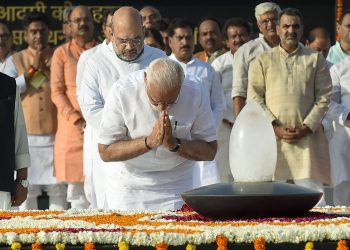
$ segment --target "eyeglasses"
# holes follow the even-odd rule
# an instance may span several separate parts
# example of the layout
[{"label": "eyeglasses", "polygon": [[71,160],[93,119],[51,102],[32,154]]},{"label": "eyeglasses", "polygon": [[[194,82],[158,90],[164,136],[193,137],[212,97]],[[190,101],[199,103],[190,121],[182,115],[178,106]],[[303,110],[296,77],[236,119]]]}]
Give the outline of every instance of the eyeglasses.
[{"label": "eyeglasses", "polygon": [[76,24],[79,24],[83,21],[87,23],[88,22],[92,22],[92,19],[88,17],[84,17],[86,18],[78,18],[71,20],[68,21],[72,22]]},{"label": "eyeglasses", "polygon": [[2,33],[4,34],[0,34],[0,38],[5,41],[10,40],[8,39],[12,36],[11,35],[10,33]]},{"label": "eyeglasses", "polygon": [[276,24],[278,22],[278,18],[274,17],[276,18],[267,18],[261,21],[260,20],[260,24],[267,26],[270,21],[272,25],[273,24]]},{"label": "eyeglasses", "polygon": [[144,41],[140,38],[128,39],[119,38],[117,37],[116,39],[120,45],[127,46],[125,45],[130,44],[134,46],[140,46],[143,42]]},{"label": "eyeglasses", "polygon": [[172,102],[168,103],[164,103],[156,102],[151,96],[149,92],[149,90],[148,83],[144,84],[146,85],[146,90],[148,98],[150,103],[157,111],[162,111],[159,108],[159,106],[165,107],[164,111],[165,110],[166,110],[173,105],[177,103],[180,95],[180,93],[178,93],[176,100]]}]

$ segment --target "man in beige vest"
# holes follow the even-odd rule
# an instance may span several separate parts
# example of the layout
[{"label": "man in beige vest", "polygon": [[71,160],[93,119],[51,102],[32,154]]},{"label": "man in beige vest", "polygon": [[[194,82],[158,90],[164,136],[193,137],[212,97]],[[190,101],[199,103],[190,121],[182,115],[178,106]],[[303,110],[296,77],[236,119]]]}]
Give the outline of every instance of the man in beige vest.
[{"label": "man in beige vest", "polygon": [[28,197],[27,201],[23,203],[20,209],[38,209],[37,198],[41,193],[42,185],[44,185],[49,196],[50,209],[66,209],[66,190],[65,185],[58,185],[53,174],[53,151],[54,139],[57,125],[56,114],[56,110],[50,98],[51,93],[50,80],[50,65],[53,49],[48,46],[49,24],[48,18],[42,13],[38,12],[28,12],[23,20],[24,32],[24,37],[28,47],[10,57],[8,64],[5,68],[5,72],[10,71],[15,71],[17,85],[20,87],[24,116],[28,134],[29,150],[31,157],[31,167],[28,171],[28,178],[30,183],[28,191]]},{"label": "man in beige vest", "polygon": [[319,53],[315,52],[310,49],[300,46],[299,42],[303,32],[303,21],[301,13],[296,9],[284,9],[279,16],[279,23],[276,28],[281,41],[280,45],[269,50],[257,56],[249,69],[248,100],[255,100],[264,108],[274,128],[277,142],[277,165],[274,178],[281,180],[291,180],[297,184],[322,190],[324,184],[330,184],[330,164],[327,141],[322,128],[321,121],[327,110],[331,95],[331,80],[329,71],[327,67],[325,58]]}]

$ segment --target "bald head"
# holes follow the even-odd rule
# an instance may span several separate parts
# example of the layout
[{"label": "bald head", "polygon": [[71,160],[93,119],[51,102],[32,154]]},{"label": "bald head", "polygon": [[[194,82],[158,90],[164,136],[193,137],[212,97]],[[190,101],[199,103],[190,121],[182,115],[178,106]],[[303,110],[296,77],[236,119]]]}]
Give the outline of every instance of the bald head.
[{"label": "bald head", "polygon": [[137,29],[142,29],[142,17],[138,11],[134,8],[130,7],[124,7],[120,8],[114,13],[112,21],[113,29],[114,32],[115,28],[121,29],[123,27],[126,29],[133,28],[131,29],[139,28]]},{"label": "bald head", "polygon": [[144,33],[144,29],[142,25],[142,18],[139,12],[135,9],[131,7],[121,7],[114,13],[112,21],[112,33],[111,40],[113,43],[114,49],[118,57],[126,61],[131,61],[137,58],[142,53],[143,47]]},{"label": "bald head", "polygon": [[329,32],[325,28],[321,27],[318,27],[311,30],[308,35],[308,39],[306,41],[305,45],[315,51],[317,51],[322,52],[325,58],[327,57],[331,44]]}]

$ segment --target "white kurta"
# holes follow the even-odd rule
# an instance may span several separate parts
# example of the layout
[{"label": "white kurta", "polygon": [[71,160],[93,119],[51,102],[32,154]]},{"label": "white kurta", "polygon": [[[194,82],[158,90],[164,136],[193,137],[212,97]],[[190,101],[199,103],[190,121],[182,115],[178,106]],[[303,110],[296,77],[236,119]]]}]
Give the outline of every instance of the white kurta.
[{"label": "white kurta", "polygon": [[342,49],[338,40],[336,43],[336,44],[331,47],[327,56],[327,62],[328,60],[331,64],[335,64],[339,62],[349,56],[349,54],[345,53]]},{"label": "white kurta", "polygon": [[[226,109],[223,118],[232,123],[236,122],[233,110],[233,101],[231,96],[232,92],[233,68],[233,59],[234,57],[230,50],[214,60],[211,65],[215,70],[220,77],[221,83],[223,87],[226,100]],[[226,122],[221,122],[218,131],[218,154],[219,156],[218,167],[220,178],[222,182],[229,182],[233,181],[233,179],[230,168],[229,163],[229,145],[230,137],[232,126]]]},{"label": "white kurta", "polygon": [[[225,98],[224,95],[223,88],[221,84],[219,76],[211,65],[200,60],[194,57],[187,63],[185,63],[178,61],[175,55],[171,54],[169,58],[179,63],[182,67],[185,73],[185,75],[189,75],[198,78],[207,88],[209,92],[211,109],[213,113],[217,129],[221,123],[223,114],[226,108]],[[203,186],[212,184],[220,182],[219,174],[217,164],[217,156],[216,160],[199,162],[200,167],[196,169],[199,172],[195,174],[198,178],[196,186]]]},{"label": "white kurta", "polygon": [[335,128],[333,134],[329,141],[331,161],[331,169],[332,181],[335,186],[345,181],[350,181],[350,121],[346,119],[350,111],[350,57],[347,58],[336,64],[331,67],[330,72],[332,80],[333,93],[330,108],[327,114],[327,118],[332,121],[334,121]]},{"label": "white kurta", "polygon": [[0,60],[0,72],[4,73],[8,75],[12,77],[16,77],[12,74],[14,73],[9,72],[5,72],[7,73],[4,72],[7,65],[7,62],[11,55],[11,53],[8,53],[7,57],[5,58],[4,62],[1,62]]},{"label": "white kurta", "polygon": [[233,76],[232,91],[231,98],[238,96],[246,98],[247,97],[248,75],[250,64],[255,58],[258,55],[267,50],[271,48],[269,44],[265,41],[263,35],[259,33],[259,37],[244,44],[236,51],[233,61]]},{"label": "white kurta", "polygon": [[[108,167],[106,181],[108,204],[110,208],[126,210],[144,209],[161,210],[166,209],[175,210],[181,207],[183,202],[179,194],[193,188],[193,173],[196,163],[166,149],[161,146],[142,155],[126,161],[116,162]],[[159,112],[154,109],[149,102],[144,83],[144,71],[138,71],[122,78],[114,84],[110,91],[110,94],[106,102],[101,124],[99,143],[109,145],[117,141],[133,139],[148,136],[151,132],[155,123],[159,118]],[[177,102],[168,108],[174,136],[182,139],[193,140],[203,140],[208,142],[216,140],[216,129],[209,102],[207,90],[199,83],[185,78]],[[175,120],[177,125],[175,130]]]},{"label": "white kurta", "polygon": [[[95,189],[93,185],[92,175],[93,159],[93,155],[96,151],[91,149],[94,142],[93,138],[94,134],[93,133],[93,129],[89,123],[87,123],[85,129],[84,133],[83,150],[83,170],[85,178],[84,181],[84,191],[87,198],[90,203],[90,208],[97,208],[97,201]],[[77,83],[77,96],[79,96],[79,89],[81,85],[82,79],[85,73],[85,66],[88,59],[93,53],[98,53],[103,46],[107,46],[105,39],[103,43],[96,45],[96,46],[85,51],[80,55],[77,66],[76,85]],[[99,193],[104,197],[104,191]]]},{"label": "white kurta", "polygon": [[84,155],[87,154],[92,157],[86,160],[92,160],[92,169],[84,169],[84,173],[88,175],[92,175],[93,186],[93,190],[96,194],[97,207],[101,208],[105,207],[105,184],[103,171],[101,171],[101,166],[108,165],[114,165],[114,163],[103,163],[98,152],[98,132],[102,116],[105,100],[110,90],[110,88],[119,78],[137,70],[143,69],[149,65],[154,59],[166,56],[164,52],[158,49],[145,45],[144,50],[140,57],[131,62],[124,61],[117,57],[111,44],[102,43],[85,61],[82,77],[77,78],[79,85],[77,96],[84,117],[89,127],[86,137],[89,136],[89,147],[84,149]]}]

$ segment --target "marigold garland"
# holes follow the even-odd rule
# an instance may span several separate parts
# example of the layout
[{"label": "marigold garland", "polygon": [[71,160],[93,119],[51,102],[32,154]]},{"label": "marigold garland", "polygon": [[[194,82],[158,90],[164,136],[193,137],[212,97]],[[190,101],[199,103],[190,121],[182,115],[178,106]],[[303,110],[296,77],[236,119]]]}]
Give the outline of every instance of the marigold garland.
[{"label": "marigold garland", "polygon": [[339,240],[337,244],[337,250],[349,250],[349,247],[347,245],[347,241],[345,240]]},{"label": "marigold garland", "polygon": [[14,250],[20,250],[21,248],[21,243],[17,242],[13,242],[11,245],[11,249]]},{"label": "marigold garland", "polygon": [[31,247],[32,249],[33,250],[42,250],[42,246],[40,242],[37,242],[33,243]]},{"label": "marigold garland", "polygon": [[313,242],[307,242],[305,246],[305,250],[314,250],[314,246]]},{"label": "marigold garland", "polygon": [[258,237],[258,238],[254,240],[254,249],[257,250],[266,250],[265,241],[266,240],[262,237]]},{"label": "marigold garland", "polygon": [[227,248],[228,240],[226,236],[222,235],[218,235],[217,237],[216,235],[216,241],[218,248],[217,246],[217,250],[227,250]]},{"label": "marigold garland", "polygon": [[196,250],[196,245],[188,243],[186,247],[186,250]]},{"label": "marigold garland", "polygon": [[118,241],[118,246],[119,250],[128,250],[129,248],[129,244],[127,242],[123,241],[119,242]]},{"label": "marigold garland", "polygon": [[84,245],[84,250],[95,250],[96,248],[94,243],[92,242],[85,242]]},{"label": "marigold garland", "polygon": [[160,243],[157,243],[155,247],[156,249],[157,250],[167,250],[168,248],[168,244],[164,242]]},{"label": "marigold garland", "polygon": [[63,243],[58,243],[55,245],[55,249],[58,250],[65,250],[65,244]]}]

